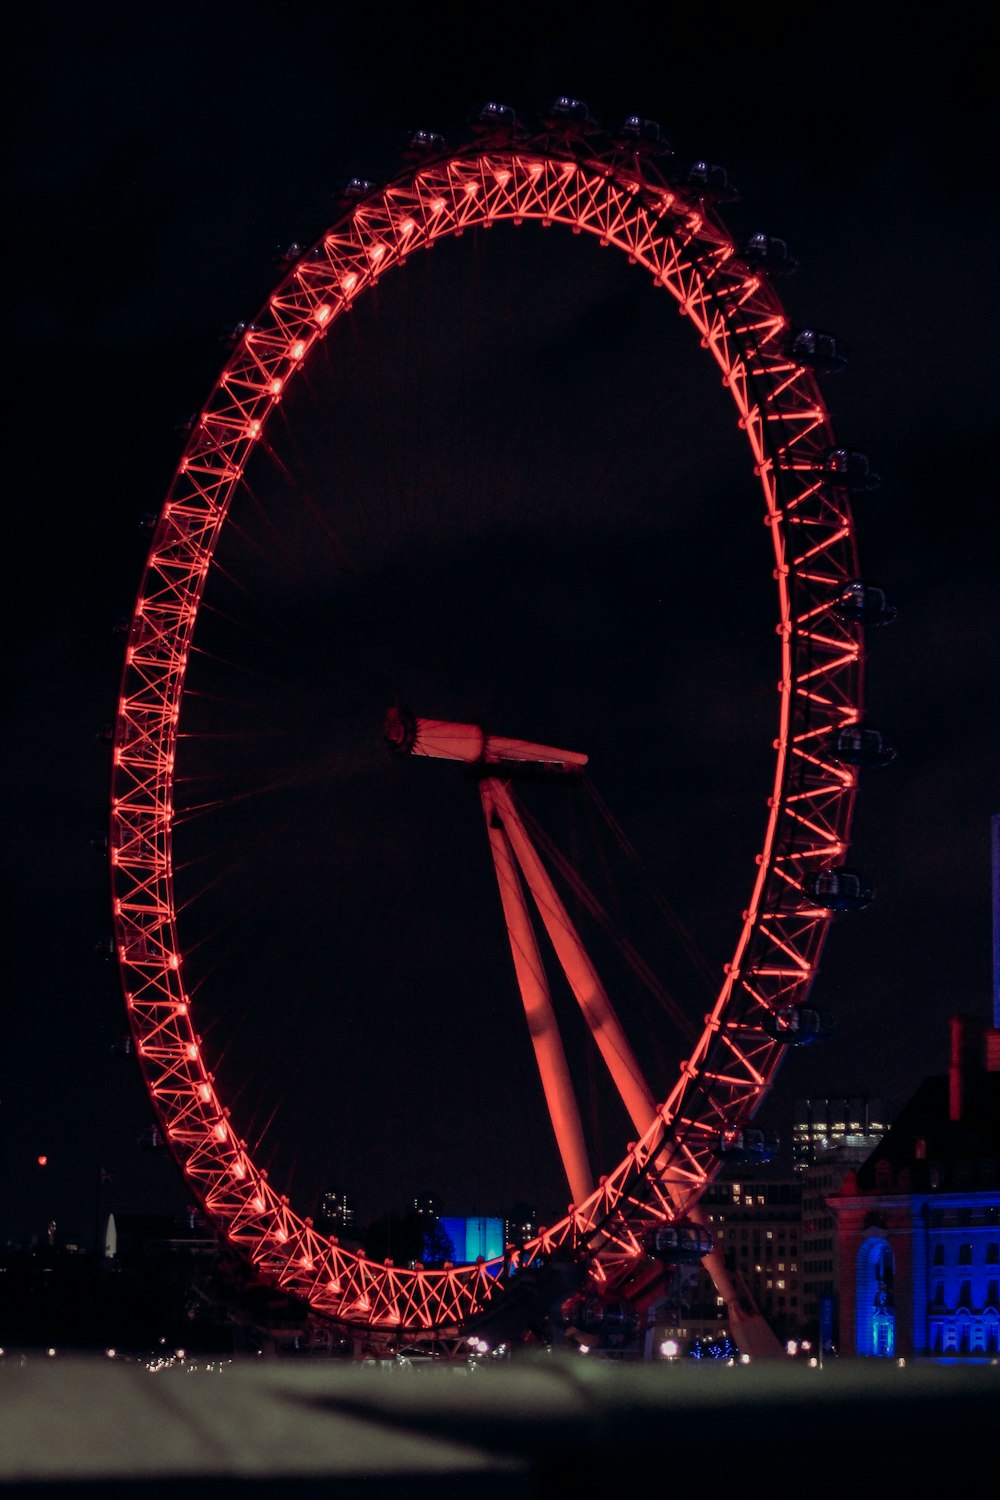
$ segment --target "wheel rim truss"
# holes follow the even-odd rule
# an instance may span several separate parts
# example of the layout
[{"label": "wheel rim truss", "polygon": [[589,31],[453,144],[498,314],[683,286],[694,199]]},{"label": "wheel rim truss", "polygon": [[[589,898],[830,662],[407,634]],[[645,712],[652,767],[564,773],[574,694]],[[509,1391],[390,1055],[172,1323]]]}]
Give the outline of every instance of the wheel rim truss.
[{"label": "wheel rim truss", "polygon": [[[832,916],[805,895],[806,878],[846,853],[858,772],[832,757],[832,733],[862,718],[862,627],[836,615],[837,595],[859,573],[849,494],[822,467],[835,441],[815,372],[785,353],[786,316],[766,276],[743,261],[716,210],[692,189],[674,184],[654,160],[604,144],[537,136],[516,142],[471,145],[411,170],[361,199],[292,267],[238,341],[194,426],[154,531],[128,634],[113,744],[110,850],[115,946],[143,1080],[172,1152],[216,1228],[277,1285],[324,1316],[357,1328],[438,1339],[459,1333],[527,1268],[561,1255],[585,1260],[594,1278],[612,1289],[641,1256],[644,1231],[688,1213],[720,1168],[719,1135],[752,1120],[773,1079],[785,1049],[762,1028],[769,1013],[805,1002]],[[372,1262],[321,1234],[272,1187],[232,1125],[202,1051],[178,942],[172,860],[173,770],[186,667],[202,592],[231,497],[283,394],[340,315],[384,274],[439,238],[505,221],[561,225],[623,252],[672,296],[716,362],[751,447],[774,549],[781,660],[774,782],[756,878],[733,957],[699,1039],[651,1125],[588,1199],[499,1261],[433,1270]]]}]

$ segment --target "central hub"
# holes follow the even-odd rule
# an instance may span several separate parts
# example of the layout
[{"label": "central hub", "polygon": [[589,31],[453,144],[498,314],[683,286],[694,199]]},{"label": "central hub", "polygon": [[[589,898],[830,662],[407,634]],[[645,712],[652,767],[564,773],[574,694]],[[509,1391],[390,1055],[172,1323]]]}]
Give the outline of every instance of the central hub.
[{"label": "central hub", "polygon": [[473,764],[519,767],[534,767],[567,772],[581,771],[589,759],[585,754],[521,740],[491,735],[478,725],[421,718],[402,708],[394,707],[388,713],[384,728],[385,738],[396,752]]}]

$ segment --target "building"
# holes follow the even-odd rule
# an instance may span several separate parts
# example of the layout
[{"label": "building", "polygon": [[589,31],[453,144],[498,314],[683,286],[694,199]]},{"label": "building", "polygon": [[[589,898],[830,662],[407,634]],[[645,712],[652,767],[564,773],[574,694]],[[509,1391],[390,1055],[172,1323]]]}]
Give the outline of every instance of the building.
[{"label": "building", "polygon": [[801,1172],[802,1192],[802,1218],[800,1239],[803,1334],[811,1340],[821,1341],[824,1354],[840,1347],[839,1311],[839,1258],[836,1216],[828,1201],[829,1197],[841,1187],[849,1171],[860,1165],[870,1152],[854,1146],[843,1145],[817,1154],[815,1161]]},{"label": "building", "polygon": [[106,1219],[102,1246],[104,1259],[123,1262],[172,1256],[213,1256],[217,1247],[217,1237],[198,1211],[191,1209],[182,1215],[110,1213]]},{"label": "building", "polygon": [[509,1214],[504,1221],[503,1233],[505,1245],[522,1245],[534,1237],[538,1229],[538,1216],[537,1209],[526,1201],[518,1200],[514,1204]]},{"label": "building", "polygon": [[[802,1180],[798,1178],[747,1177],[731,1170],[707,1187],[700,1203],[707,1214],[715,1241],[737,1290],[743,1290],[780,1341],[801,1337],[804,1304],[801,1256]],[[708,1272],[701,1266],[669,1333],[687,1343],[731,1335],[726,1307]]]},{"label": "building", "polygon": [[504,1252],[504,1221],[497,1217],[469,1216],[465,1217],[442,1217],[439,1221],[441,1228],[450,1241],[454,1251],[455,1264],[472,1264],[479,1259],[490,1260],[501,1258]]},{"label": "building", "polygon": [[792,1143],[792,1167],[794,1171],[805,1171],[820,1159],[826,1159],[831,1151],[850,1151],[859,1163],[875,1148],[887,1129],[886,1111],[880,1099],[862,1095],[837,1097],[819,1097],[800,1099],[795,1103]]},{"label": "building", "polygon": [[995,1360],[1000,1354],[1000,1028],[971,1017],[954,1017],[948,1074],[925,1079],[874,1152],[829,1197],[838,1240],[841,1353],[862,1357],[911,1357],[935,1360]]},{"label": "building", "polygon": [[354,1224],[356,1212],[353,1197],[341,1188],[331,1188],[321,1193],[316,1213],[316,1225],[322,1232],[339,1236],[350,1230]]},{"label": "building", "polygon": [[836,1153],[830,1153],[830,1159],[812,1164],[802,1175],[802,1215],[801,1248],[803,1333],[823,1343],[823,1353],[840,1346],[837,1295],[839,1280],[839,1262],[835,1215],[827,1201],[830,1194],[841,1186],[852,1164],[839,1160]]}]

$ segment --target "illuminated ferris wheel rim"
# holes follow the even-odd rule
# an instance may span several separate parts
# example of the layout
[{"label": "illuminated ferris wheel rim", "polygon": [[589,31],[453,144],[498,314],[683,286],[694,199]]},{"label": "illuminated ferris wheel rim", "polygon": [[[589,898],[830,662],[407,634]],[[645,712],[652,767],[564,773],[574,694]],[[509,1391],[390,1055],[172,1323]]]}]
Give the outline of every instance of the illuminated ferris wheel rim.
[{"label": "illuminated ferris wheel rim", "polygon": [[[510,1275],[557,1251],[593,1250],[597,1277],[608,1284],[640,1254],[647,1226],[674,1220],[694,1204],[720,1166],[719,1142],[754,1118],[785,1050],[774,1017],[798,1013],[808,995],[833,911],[821,896],[823,879],[835,886],[847,844],[858,773],[832,750],[837,732],[861,722],[862,656],[859,616],[838,607],[858,579],[849,487],[830,460],[838,450],[812,365],[825,334],[794,336],[766,274],[738,251],[701,182],[673,181],[670,165],[632,140],[568,131],[523,136],[503,123],[500,130],[412,163],[386,186],[355,184],[335,225],[292,264],[254,322],[238,330],[232,352],[195,423],[158,519],[130,624],[114,738],[110,843],[115,941],[131,1026],[147,1089],[171,1150],[214,1223],[263,1272],[321,1313],[349,1324],[413,1332],[459,1329],[503,1290]],[[317,1232],[269,1183],[234,1130],[206,1063],[184,979],[172,866],[173,766],[188,656],[202,593],[231,497],[285,392],[342,313],[382,276],[440,238],[504,222],[561,225],[621,251],[672,296],[716,362],[750,444],[774,547],[781,659],[774,779],[754,886],[718,997],[674,1087],[620,1161],[566,1217],[496,1263],[431,1270],[372,1263]]]}]

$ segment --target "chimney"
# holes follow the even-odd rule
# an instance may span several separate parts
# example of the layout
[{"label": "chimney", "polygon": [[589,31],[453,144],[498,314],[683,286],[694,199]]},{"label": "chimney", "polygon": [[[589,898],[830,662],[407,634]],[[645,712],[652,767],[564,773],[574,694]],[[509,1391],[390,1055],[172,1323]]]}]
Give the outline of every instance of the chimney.
[{"label": "chimney", "polygon": [[993,815],[991,821],[992,910],[993,966],[993,1030],[1000,1029],[1000,813]]},{"label": "chimney", "polygon": [[1000,1072],[1000,1028],[994,1026],[986,1029],[985,1036],[985,1063],[986,1071],[991,1073]]},{"label": "chimney", "polygon": [[984,1066],[989,1073],[1000,1072],[1000,812],[991,818],[992,917],[993,957],[993,1025],[986,1028],[984,1040]]},{"label": "chimney", "polygon": [[949,1104],[949,1119],[953,1122],[959,1121],[963,1114],[968,1083],[971,1075],[983,1071],[985,1049],[984,1040],[985,1025],[980,1019],[968,1016],[953,1016],[950,1023]]}]

